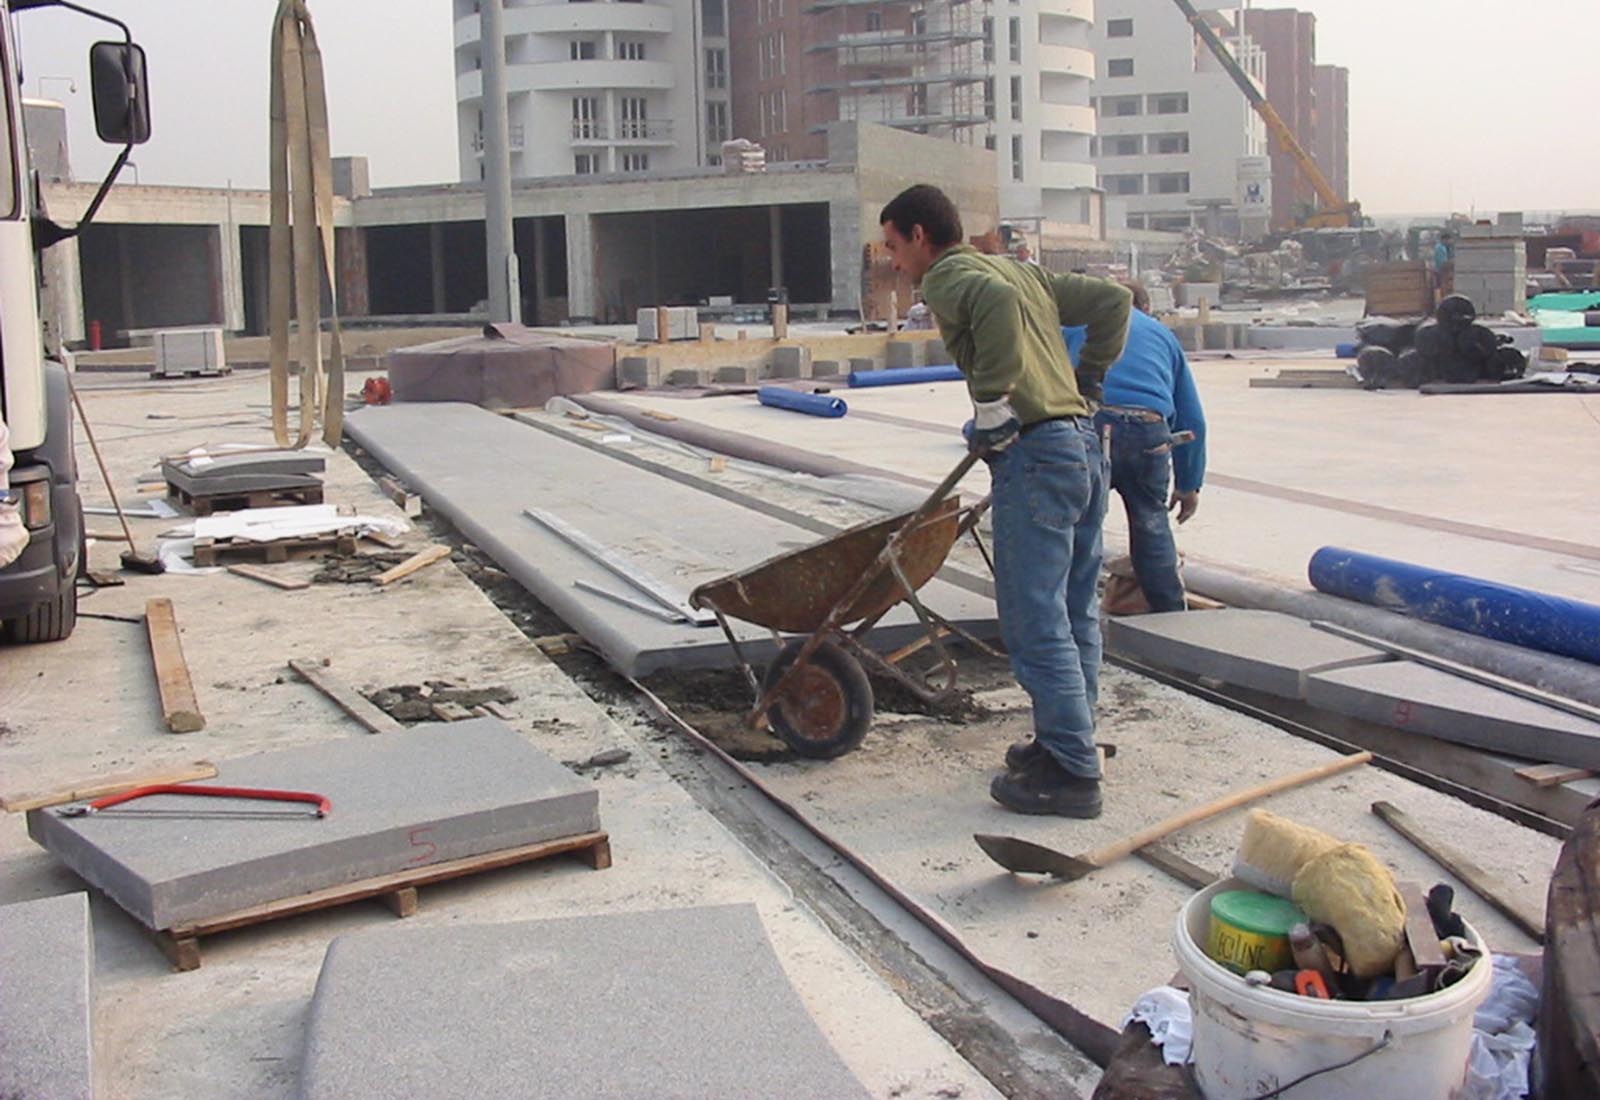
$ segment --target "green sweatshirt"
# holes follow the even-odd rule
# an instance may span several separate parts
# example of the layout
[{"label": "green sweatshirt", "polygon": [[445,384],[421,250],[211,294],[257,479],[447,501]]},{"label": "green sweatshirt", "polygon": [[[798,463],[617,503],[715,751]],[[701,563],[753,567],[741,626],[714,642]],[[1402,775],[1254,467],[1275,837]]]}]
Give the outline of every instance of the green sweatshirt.
[{"label": "green sweatshirt", "polygon": [[[924,275],[921,286],[924,299],[938,322],[943,342],[966,377],[973,401],[988,402],[1006,395],[1023,426],[1055,417],[1086,415],[1090,410],[1085,398],[1099,401],[1104,374],[1122,353],[1129,326],[1132,294],[1111,280],[1081,275],[1056,276],[1035,265],[1019,262],[1007,256],[986,255],[962,244],[943,254]],[[1087,324],[1088,332],[1076,376],[1069,362],[1061,328]]]}]

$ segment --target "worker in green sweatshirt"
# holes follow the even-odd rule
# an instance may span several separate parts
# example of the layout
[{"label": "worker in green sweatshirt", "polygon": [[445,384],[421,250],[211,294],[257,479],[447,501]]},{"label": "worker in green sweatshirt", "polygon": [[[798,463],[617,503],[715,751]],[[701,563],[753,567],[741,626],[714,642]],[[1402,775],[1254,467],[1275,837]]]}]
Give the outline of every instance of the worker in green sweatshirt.
[{"label": "worker in green sweatshirt", "polygon": [[[879,215],[886,246],[898,269],[919,283],[949,352],[965,376],[975,411],[968,444],[988,462],[992,484],[996,597],[1002,633],[1015,675],[1032,700],[1035,737],[1008,749],[1005,773],[990,784],[993,799],[1021,813],[1095,817],[1101,812],[1100,771],[1093,733],[1101,649],[1097,588],[1102,558],[1101,530],[1109,487],[1105,455],[1092,418],[1106,371],[1122,352],[1129,326],[1131,292],[1113,281],[1078,275],[1055,276],[1039,266],[983,254],[964,244],[960,216],[950,199],[935,187],[917,184],[894,198]],[[1076,373],[1069,360],[1060,329],[1073,324],[1088,327]]]}]

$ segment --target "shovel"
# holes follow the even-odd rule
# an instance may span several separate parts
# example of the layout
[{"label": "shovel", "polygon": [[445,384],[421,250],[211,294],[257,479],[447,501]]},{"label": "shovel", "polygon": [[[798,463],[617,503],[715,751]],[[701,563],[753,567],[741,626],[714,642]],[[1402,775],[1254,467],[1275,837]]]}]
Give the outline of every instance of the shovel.
[{"label": "shovel", "polygon": [[1372,752],[1362,752],[1340,758],[1323,765],[1235,792],[1157,823],[1121,840],[1090,852],[1072,856],[1020,838],[976,833],[974,839],[988,856],[1008,871],[1027,874],[1049,874],[1068,881],[1076,880],[1134,853],[1177,831],[1255,800],[1364,765],[1372,760]]}]

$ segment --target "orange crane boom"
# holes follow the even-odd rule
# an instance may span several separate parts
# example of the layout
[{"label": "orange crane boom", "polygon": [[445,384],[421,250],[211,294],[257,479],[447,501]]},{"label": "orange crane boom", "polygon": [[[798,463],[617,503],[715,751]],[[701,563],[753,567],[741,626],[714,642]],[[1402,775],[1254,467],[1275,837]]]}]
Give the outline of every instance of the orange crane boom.
[{"label": "orange crane boom", "polygon": [[1341,195],[1295,136],[1291,129],[1215,31],[1189,0],[1173,1],[1262,119],[1270,135],[1293,160],[1298,170],[1314,190],[1318,200],[1318,208],[1303,224],[1309,228],[1350,227],[1359,228],[1363,223],[1360,204]]}]

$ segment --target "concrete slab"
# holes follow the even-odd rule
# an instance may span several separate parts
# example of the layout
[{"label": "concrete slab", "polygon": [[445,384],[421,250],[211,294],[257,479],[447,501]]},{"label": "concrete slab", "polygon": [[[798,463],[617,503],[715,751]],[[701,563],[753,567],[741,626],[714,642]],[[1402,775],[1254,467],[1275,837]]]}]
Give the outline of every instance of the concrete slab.
[{"label": "concrete slab", "polygon": [[1289,698],[1304,698],[1304,678],[1315,672],[1391,660],[1386,652],[1317,630],[1303,620],[1275,612],[1231,609],[1199,613],[1179,612],[1106,619],[1106,644],[1120,653],[1141,662]]},{"label": "concrete slab", "polygon": [[661,1100],[754,1096],[775,1100],[845,1100],[869,1095],[830,1046],[781,969],[754,905],[743,904],[421,930],[390,928],[341,937],[329,947],[312,1003],[300,1090],[301,1100],[402,1100],[422,1096],[472,1095],[564,1098],[652,1097]]},{"label": "concrete slab", "polygon": [[[666,668],[732,667],[732,649],[718,628],[668,622],[575,586],[576,581],[616,591],[626,586],[614,573],[522,513],[530,507],[552,513],[683,598],[698,585],[818,540],[813,532],[540,430],[463,404],[367,408],[347,418],[350,433],[508,572],[596,647],[617,670],[634,676]],[[936,580],[920,593],[930,608],[984,638],[997,634],[992,601]],[[923,635],[912,610],[901,606],[870,635],[874,644],[893,648]],[[732,624],[752,660],[765,660],[776,648],[768,632],[745,624]],[[630,434],[606,445],[625,453],[634,443]]]},{"label": "concrete slab", "polygon": [[88,1100],[94,1095],[92,1061],[92,994],[93,948],[87,895],[80,892],[0,906],[0,1097],[12,1100]]},{"label": "concrete slab", "polygon": [[220,916],[244,908],[382,874],[598,830],[598,791],[495,718],[420,725],[406,731],[244,757],[221,763],[215,785],[312,790],[331,798],[333,809],[329,817],[242,818],[217,816],[222,807],[239,810],[239,803],[210,804],[181,796],[154,796],[136,804],[141,811],[183,811],[185,816],[98,815],[69,819],[50,809],[30,812],[27,823],[32,838],[151,929],[167,929]]},{"label": "concrete slab", "polygon": [[1352,717],[1516,757],[1600,771],[1600,724],[1436,669],[1406,661],[1319,672],[1306,677],[1306,700],[1316,706]]}]

